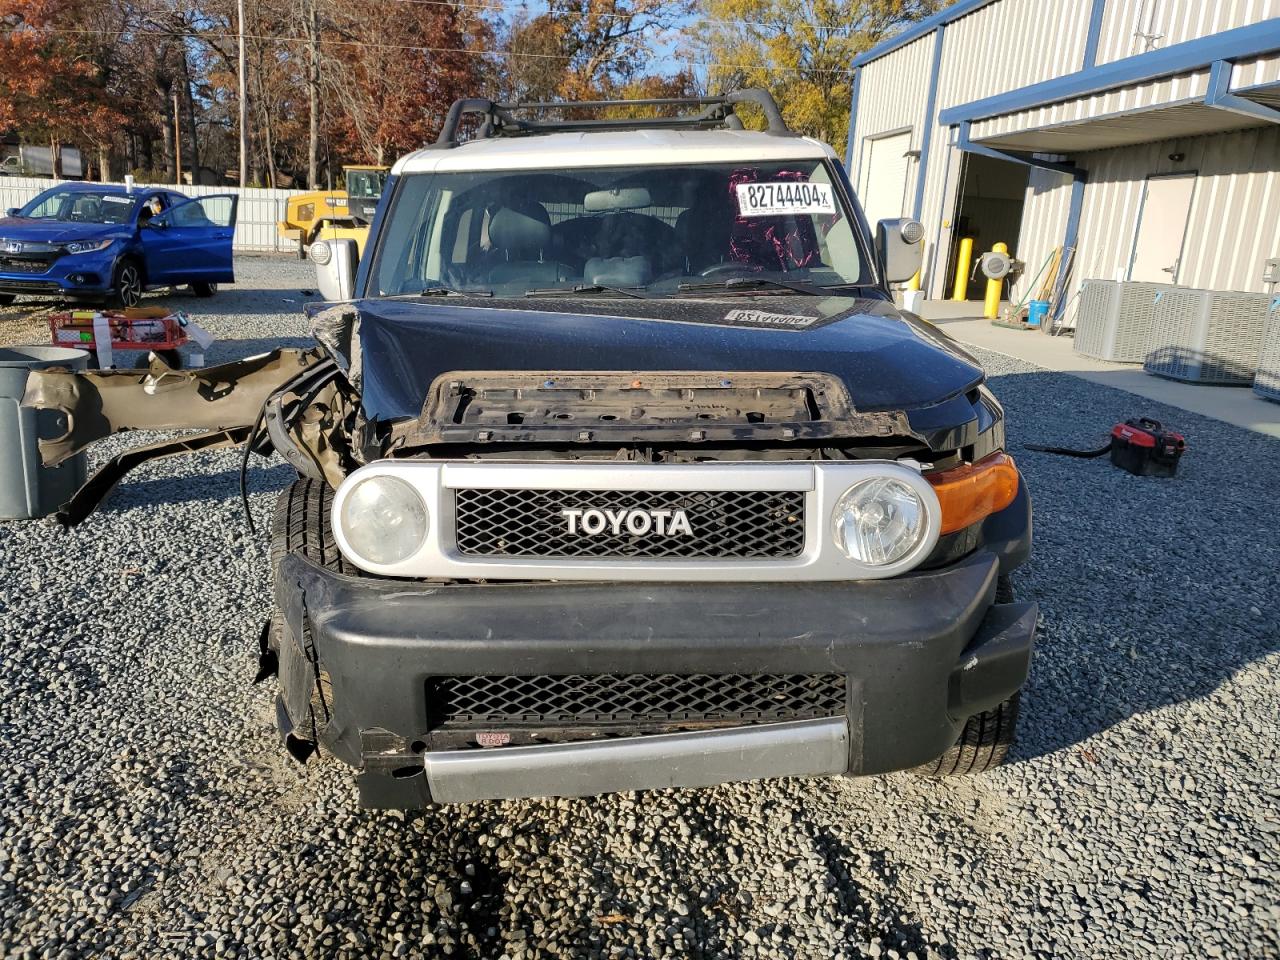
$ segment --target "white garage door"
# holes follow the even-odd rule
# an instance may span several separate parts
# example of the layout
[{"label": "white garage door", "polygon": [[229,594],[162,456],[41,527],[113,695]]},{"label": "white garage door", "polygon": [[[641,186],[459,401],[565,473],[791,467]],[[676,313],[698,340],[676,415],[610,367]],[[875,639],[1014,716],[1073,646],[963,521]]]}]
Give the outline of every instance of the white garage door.
[{"label": "white garage door", "polygon": [[865,141],[859,197],[868,221],[873,229],[878,220],[908,215],[906,196],[910,158],[907,153],[911,148],[911,131]]}]

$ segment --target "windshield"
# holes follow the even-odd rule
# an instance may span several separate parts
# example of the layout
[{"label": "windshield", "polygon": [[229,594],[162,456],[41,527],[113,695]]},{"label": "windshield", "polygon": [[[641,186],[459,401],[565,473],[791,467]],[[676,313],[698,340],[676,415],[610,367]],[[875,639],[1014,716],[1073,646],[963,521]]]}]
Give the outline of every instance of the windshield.
[{"label": "windshield", "polygon": [[20,210],[19,216],[35,219],[106,224],[122,224],[130,222],[137,198],[133,196],[103,191],[54,189],[41,193]]},{"label": "windshield", "polygon": [[395,200],[372,271],[371,291],[379,295],[408,294],[439,287],[511,297],[538,291],[595,287],[620,288],[660,295],[699,285],[772,280],[828,287],[873,283],[848,214],[826,166],[820,159],[770,163],[428,174],[405,176]]},{"label": "windshield", "polygon": [[348,170],[345,175],[348,197],[355,198],[375,199],[380,197],[385,176],[382,171],[370,171]]}]

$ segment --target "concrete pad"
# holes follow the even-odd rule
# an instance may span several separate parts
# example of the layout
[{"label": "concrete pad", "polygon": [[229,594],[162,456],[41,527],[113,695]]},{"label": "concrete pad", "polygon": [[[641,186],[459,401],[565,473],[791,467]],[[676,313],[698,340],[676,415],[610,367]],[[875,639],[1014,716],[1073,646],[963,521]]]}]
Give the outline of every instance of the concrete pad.
[{"label": "concrete pad", "polygon": [[[1035,331],[994,327],[989,320],[973,317],[971,309],[969,317],[956,319],[937,317],[934,321],[939,328],[962,343],[1001,353],[1058,372],[1062,372],[1274,437],[1280,438],[1280,405],[1261,398],[1248,387],[1204,386],[1147,375],[1141,365],[1112,363],[1085,357],[1074,352],[1071,336],[1050,337]],[[1135,407],[1135,416],[1142,413],[1140,405]]]}]

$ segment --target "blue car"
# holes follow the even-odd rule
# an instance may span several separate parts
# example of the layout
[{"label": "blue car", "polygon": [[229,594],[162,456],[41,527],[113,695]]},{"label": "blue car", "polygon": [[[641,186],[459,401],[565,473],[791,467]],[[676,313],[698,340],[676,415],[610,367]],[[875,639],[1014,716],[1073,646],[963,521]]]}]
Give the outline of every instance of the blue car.
[{"label": "blue car", "polygon": [[218,283],[234,282],[232,246],[238,199],[235,195],[216,195],[193,199],[167,188],[133,188],[108,184],[67,183],[42,192],[23,207],[10,209],[0,221],[0,306],[11,304],[17,295],[55,296],[116,306],[135,306],[148,288],[190,285],[198,296],[211,296]]}]

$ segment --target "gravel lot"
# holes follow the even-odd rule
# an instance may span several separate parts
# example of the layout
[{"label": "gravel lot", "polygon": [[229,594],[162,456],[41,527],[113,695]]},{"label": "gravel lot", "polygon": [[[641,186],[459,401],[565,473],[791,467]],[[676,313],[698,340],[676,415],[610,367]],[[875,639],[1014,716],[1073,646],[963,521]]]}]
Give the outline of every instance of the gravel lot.
[{"label": "gravel lot", "polygon": [[[983,355],[1010,416],[1010,438],[1036,498],[1036,557],[1015,580],[1019,593],[1041,601],[1044,620],[1013,763],[980,779],[932,782],[901,775],[858,781],[792,781],[578,800],[483,803],[411,815],[358,813],[348,770],[330,759],[295,768],[274,739],[270,685],[251,687],[257,631],[270,603],[265,538],[248,536],[237,500],[237,455],[221,452],[148,466],[129,478],[103,513],[66,535],[48,523],[0,523],[0,942],[5,956],[478,957],[1280,957],[1280,625],[1280,529],[1275,510],[1280,442],[995,355]],[[224,339],[211,361],[249,354],[305,332],[296,309],[311,268],[290,260],[243,259],[240,285],[207,302],[175,297]],[[1176,481],[1136,479],[1106,464],[1017,451],[1026,441],[1095,447],[1112,422],[1141,412],[1178,424],[1191,445]],[[280,464],[256,463],[250,477],[260,530],[290,473]],[[0,338],[16,328],[15,309],[0,315]]]}]

